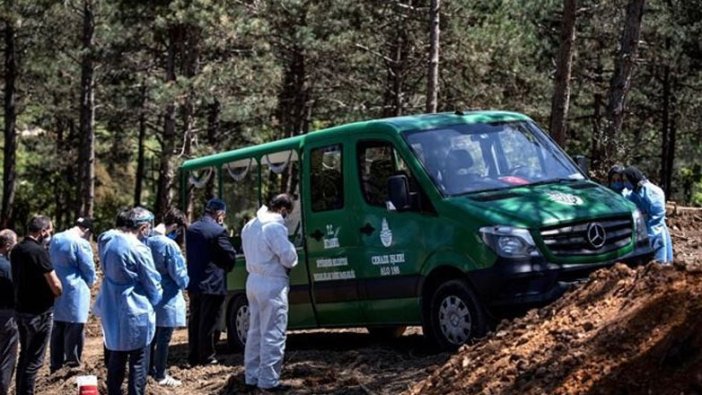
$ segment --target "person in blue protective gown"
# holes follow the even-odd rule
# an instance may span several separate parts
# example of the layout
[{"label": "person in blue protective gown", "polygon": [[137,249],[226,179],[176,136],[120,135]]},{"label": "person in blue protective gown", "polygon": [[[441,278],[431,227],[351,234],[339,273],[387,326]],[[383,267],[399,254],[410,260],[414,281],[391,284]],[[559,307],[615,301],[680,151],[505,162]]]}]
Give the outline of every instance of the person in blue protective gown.
[{"label": "person in blue protective gown", "polygon": [[93,229],[93,224],[91,219],[81,217],[77,219],[73,227],[63,232],[57,234],[52,238],[49,249],[49,255],[57,275],[63,285],[63,294],[56,299],[54,305],[54,318],[50,342],[50,369],[52,373],[65,365],[75,367],[80,366],[84,342],[84,326],[87,321],[90,305],[90,289],[95,281],[95,267],[93,259],[93,251],[89,239]]},{"label": "person in blue protective gown", "polygon": [[637,207],[644,217],[646,224],[649,240],[654,251],[654,259],[659,262],[665,264],[673,263],[673,253],[671,236],[665,220],[666,218],[665,196],[662,189],[650,182],[636,166],[629,166],[624,170],[623,174],[625,178],[625,188],[632,190],[628,197]]},{"label": "person in blue protective gown", "polygon": [[286,193],[274,197],[270,204],[270,208],[263,206],[259,209],[255,217],[246,224],[242,230],[242,240],[248,275],[246,286],[247,299],[249,304],[249,327],[245,348],[245,381],[248,386],[256,386],[261,389],[269,391],[285,390],[289,387],[280,383],[280,376],[285,348],[288,312],[289,271],[299,263],[295,247],[288,239],[288,231],[283,219],[293,210],[292,200]]},{"label": "person in blue protective gown", "polygon": [[105,345],[108,351],[107,366],[107,383],[108,395],[121,394],[121,386],[124,379],[127,361],[129,362],[129,373],[128,390],[129,394],[144,394],[149,364],[149,347],[155,333],[156,325],[155,309],[162,297],[161,276],[155,268],[151,252],[144,240],[150,235],[154,218],[153,214],[144,208],[136,207],[130,211],[123,233],[117,232],[106,242],[102,253],[104,278],[94,306],[94,312],[100,318]]},{"label": "person in blue protective gown", "polygon": [[172,387],[181,385],[180,381],[170,376],[167,371],[168,347],[175,328],[186,326],[186,308],[182,290],[187,287],[189,279],[185,262],[179,246],[176,242],[177,234],[182,231],[186,225],[185,215],[179,210],[173,208],[166,213],[163,223],[158,225],[148,239],[147,244],[151,250],[155,266],[161,277],[161,284],[163,291],[162,301],[156,306],[156,333],[151,345],[150,353],[151,359],[150,373],[160,385]]}]

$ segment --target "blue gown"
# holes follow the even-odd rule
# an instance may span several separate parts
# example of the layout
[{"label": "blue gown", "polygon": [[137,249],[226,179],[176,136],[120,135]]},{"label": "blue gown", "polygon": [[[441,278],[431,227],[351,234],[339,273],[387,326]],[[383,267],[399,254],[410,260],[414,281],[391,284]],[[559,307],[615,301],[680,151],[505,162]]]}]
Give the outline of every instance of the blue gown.
[{"label": "blue gown", "polygon": [[646,180],[642,183],[641,187],[630,192],[627,197],[634,202],[643,215],[646,223],[649,240],[655,252],[654,260],[663,263],[672,263],[673,259],[672,240],[665,221],[666,210],[665,205],[665,196],[661,188]]},{"label": "blue gown", "polygon": [[56,234],[52,239],[49,250],[49,254],[56,273],[62,284],[63,292],[54,302],[54,320],[63,322],[76,323],[87,323],[90,304],[90,289],[95,281],[95,266],[93,260],[93,252],[90,243],[71,230]]},{"label": "blue gown", "polygon": [[148,346],[154,337],[156,324],[154,306],[158,304],[162,297],[161,276],[155,269],[150,249],[133,234],[119,232],[114,234],[105,243],[101,253],[104,276],[102,285],[94,306],[94,312],[101,320],[105,344],[108,349],[114,351],[132,351]]},{"label": "blue gown", "polygon": [[159,327],[184,327],[186,324],[186,310],[185,301],[181,290],[187,287],[189,279],[185,260],[177,243],[166,236],[162,235],[155,235],[148,238],[147,244],[151,250],[152,255],[156,269],[161,276],[161,284],[163,291],[163,297],[160,303],[156,307],[156,325]]}]

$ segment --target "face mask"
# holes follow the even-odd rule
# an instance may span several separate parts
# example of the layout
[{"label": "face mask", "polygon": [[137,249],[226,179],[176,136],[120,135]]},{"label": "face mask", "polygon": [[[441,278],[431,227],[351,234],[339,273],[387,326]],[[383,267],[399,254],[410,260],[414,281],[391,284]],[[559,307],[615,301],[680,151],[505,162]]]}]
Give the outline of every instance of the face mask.
[{"label": "face mask", "polygon": [[176,240],[178,235],[178,234],[177,230],[174,230],[170,232],[166,235],[169,239]]},{"label": "face mask", "polygon": [[620,181],[615,181],[610,184],[610,188],[615,191],[617,192],[621,192],[624,188],[624,183],[623,183]]},{"label": "face mask", "polygon": [[52,238],[51,234],[49,234],[47,235],[42,237],[39,241],[42,245],[46,247],[47,246],[50,244]]}]

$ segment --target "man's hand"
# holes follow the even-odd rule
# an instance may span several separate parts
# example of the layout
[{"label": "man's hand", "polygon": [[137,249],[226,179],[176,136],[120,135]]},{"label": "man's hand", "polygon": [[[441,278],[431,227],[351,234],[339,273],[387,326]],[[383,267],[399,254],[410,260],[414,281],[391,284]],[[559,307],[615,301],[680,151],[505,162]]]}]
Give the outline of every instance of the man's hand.
[{"label": "man's hand", "polygon": [[56,271],[52,271],[44,274],[46,280],[51,290],[55,297],[57,297],[61,296],[62,292],[62,285],[55,272]]}]

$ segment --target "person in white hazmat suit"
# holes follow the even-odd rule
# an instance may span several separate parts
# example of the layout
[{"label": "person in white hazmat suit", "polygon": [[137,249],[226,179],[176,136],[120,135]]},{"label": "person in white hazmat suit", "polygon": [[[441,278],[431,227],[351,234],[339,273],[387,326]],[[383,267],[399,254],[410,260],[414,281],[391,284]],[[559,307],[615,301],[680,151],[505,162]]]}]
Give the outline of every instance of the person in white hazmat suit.
[{"label": "person in white hazmat suit", "polygon": [[285,346],[288,315],[289,272],[299,262],[294,245],[288,239],[288,232],[284,221],[286,216],[292,211],[293,203],[291,197],[286,194],[279,194],[270,203],[270,207],[262,206],[254,218],[245,225],[242,231],[242,243],[248,275],[246,290],[249,306],[250,322],[245,347],[245,380],[247,385],[270,391],[287,390],[289,386],[281,385],[280,378]]}]

